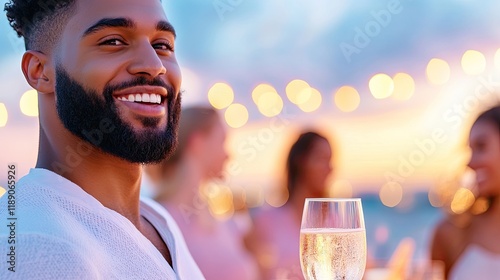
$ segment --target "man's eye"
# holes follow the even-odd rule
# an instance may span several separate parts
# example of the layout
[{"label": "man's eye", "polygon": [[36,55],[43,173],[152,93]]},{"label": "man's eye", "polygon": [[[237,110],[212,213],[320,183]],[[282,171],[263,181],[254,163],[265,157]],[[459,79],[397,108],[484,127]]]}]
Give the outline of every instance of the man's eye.
[{"label": "man's eye", "polygon": [[166,43],[157,43],[153,44],[154,45],[152,46],[156,49],[164,51],[171,51],[175,50],[173,48],[170,44]]},{"label": "man's eye", "polygon": [[99,45],[103,45],[120,46],[125,45],[125,44],[122,40],[114,38],[115,39],[110,39],[100,43]]}]

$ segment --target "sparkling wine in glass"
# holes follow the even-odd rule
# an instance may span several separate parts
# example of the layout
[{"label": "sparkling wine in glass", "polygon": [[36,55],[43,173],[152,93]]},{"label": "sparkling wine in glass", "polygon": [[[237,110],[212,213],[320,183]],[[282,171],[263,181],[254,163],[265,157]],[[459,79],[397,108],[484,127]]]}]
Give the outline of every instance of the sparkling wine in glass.
[{"label": "sparkling wine in glass", "polygon": [[363,276],[366,264],[366,256],[367,252],[365,227],[361,199],[307,198],[304,205],[300,235],[300,256],[302,271],[306,280],[341,280],[360,280]]}]

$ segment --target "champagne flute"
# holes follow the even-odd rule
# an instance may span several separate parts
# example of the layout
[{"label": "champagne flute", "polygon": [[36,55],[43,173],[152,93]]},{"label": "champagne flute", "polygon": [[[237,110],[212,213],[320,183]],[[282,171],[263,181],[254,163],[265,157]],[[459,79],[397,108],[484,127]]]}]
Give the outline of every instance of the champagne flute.
[{"label": "champagne flute", "polygon": [[357,280],[362,279],[366,264],[366,256],[367,252],[365,227],[361,199],[307,198],[304,205],[300,236],[300,256],[302,271],[306,280],[328,280],[332,279]]}]

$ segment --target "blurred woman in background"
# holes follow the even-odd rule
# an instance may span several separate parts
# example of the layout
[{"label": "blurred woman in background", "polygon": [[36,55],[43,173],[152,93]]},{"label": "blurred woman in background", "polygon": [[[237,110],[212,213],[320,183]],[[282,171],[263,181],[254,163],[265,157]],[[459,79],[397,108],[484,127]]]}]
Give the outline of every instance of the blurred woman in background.
[{"label": "blurred woman in background", "polygon": [[301,221],[305,198],[310,197],[325,197],[328,193],[327,185],[328,179],[332,172],[332,148],[327,138],[315,132],[307,132],[300,135],[290,149],[286,163],[286,183],[288,194],[288,201],[281,207],[261,210],[254,217],[254,227],[247,238],[248,246],[254,253],[259,263],[264,279],[303,279],[300,264],[299,250]]},{"label": "blurred woman in background", "polygon": [[497,106],[481,114],[474,123],[471,129],[469,137],[469,144],[472,153],[468,166],[476,172],[477,198],[486,198],[489,203],[488,209],[483,214],[471,215],[466,224],[458,225],[450,219],[446,219],[439,224],[435,231],[432,246],[432,259],[444,262],[447,279],[459,280],[464,279],[479,279],[483,280],[494,279],[500,279],[500,244],[499,240],[500,232],[500,107]]},{"label": "blurred woman in background", "polygon": [[145,170],[151,180],[155,181],[158,189],[155,199],[169,211],[179,225],[191,253],[207,280],[251,280],[258,279],[258,267],[253,257],[244,246],[243,237],[245,233],[240,231],[232,219],[224,222],[214,218],[210,212],[206,198],[200,194],[200,186],[213,179],[222,178],[224,165],[228,157],[224,147],[226,135],[225,128],[217,112],[212,107],[190,107],[182,109],[179,128],[179,142],[178,147],[172,157],[158,165],[147,166]]}]

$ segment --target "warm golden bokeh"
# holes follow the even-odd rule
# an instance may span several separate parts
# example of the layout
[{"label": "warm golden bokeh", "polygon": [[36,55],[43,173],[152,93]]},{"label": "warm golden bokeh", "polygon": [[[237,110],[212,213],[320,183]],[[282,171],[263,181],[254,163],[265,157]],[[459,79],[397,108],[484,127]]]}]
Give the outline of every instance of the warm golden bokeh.
[{"label": "warm golden bokeh", "polygon": [[459,188],[455,194],[451,203],[451,209],[454,213],[459,214],[463,213],[464,212],[470,208],[473,204],[475,200],[474,194],[468,189],[466,188]]},{"label": "warm golden bokeh", "polygon": [[385,206],[390,207],[394,207],[398,205],[401,201],[403,197],[403,189],[401,185],[399,183],[395,182],[386,182],[388,183],[384,184],[380,190],[379,195],[381,201]]},{"label": "warm golden bokeh", "polygon": [[27,116],[36,117],[38,116],[38,95],[36,90],[32,89],[25,92],[22,96],[20,100],[20,106],[21,112]]},{"label": "warm golden bokeh", "polygon": [[234,214],[234,210],[233,197],[231,189],[227,186],[211,182],[206,186],[201,189],[203,196],[207,198],[208,204],[212,215],[218,219],[225,220],[229,218]]},{"label": "warm golden bokeh", "polygon": [[433,188],[429,190],[428,195],[428,199],[430,204],[434,207],[443,207],[445,203],[443,196],[436,188]]},{"label": "warm golden bokeh", "polygon": [[244,105],[236,103],[229,105],[224,114],[226,122],[230,127],[235,128],[239,128],[243,126],[248,122],[249,114],[247,109]]},{"label": "warm golden bokeh", "polygon": [[470,210],[472,214],[477,215],[479,215],[487,211],[490,205],[490,203],[488,199],[483,197],[479,197],[481,198],[476,199]]},{"label": "warm golden bokeh", "polygon": [[2,127],[6,126],[8,119],[8,114],[7,109],[5,105],[6,104],[0,103],[0,127]]},{"label": "warm golden bokeh", "polygon": [[305,88],[300,91],[297,96],[297,104],[299,107],[304,104],[310,100],[313,93],[313,88],[309,87],[310,88]]},{"label": "warm golden bokeh", "polygon": [[252,99],[257,106],[259,103],[259,101],[262,96],[271,95],[277,94],[277,93],[276,89],[272,86],[268,84],[258,84],[260,85],[256,86],[252,92]]},{"label": "warm golden bokeh", "polygon": [[279,95],[275,94],[268,94],[260,97],[258,103],[258,108],[259,110],[264,116],[269,117],[273,117],[279,115],[283,109],[284,103],[283,105],[283,101]]},{"label": "warm golden bokeh", "polygon": [[463,55],[461,61],[462,68],[465,73],[469,75],[478,75],[482,74],[485,70],[486,66],[486,59],[485,57],[481,52],[473,50],[467,50]]},{"label": "warm golden bokeh", "polygon": [[[293,103],[298,105],[298,104],[302,103],[307,100],[308,89],[310,88],[310,85],[306,82],[302,80],[297,79],[290,82],[289,82],[286,88],[286,93],[289,100]],[[305,95],[305,99],[304,101],[304,97],[300,97]],[[305,92],[305,94],[303,93],[300,92]]]},{"label": "warm golden bokeh", "polygon": [[0,198],[6,193],[6,189],[0,186]]},{"label": "warm golden bokeh", "polygon": [[[316,110],[320,107],[322,102],[322,98],[321,94],[317,89],[312,88],[308,89],[303,89],[299,95],[299,102],[298,106],[302,111],[307,112],[312,112]],[[304,98],[307,96],[309,98]]]},{"label": "warm golden bokeh", "polygon": [[214,108],[219,109],[223,109],[229,106],[234,100],[234,94],[233,90],[228,84],[224,83],[215,83],[210,89],[208,93],[208,98],[210,103]]},{"label": "warm golden bokeh", "polygon": [[280,114],[283,108],[283,101],[277,92],[272,86],[265,84],[261,84],[254,89],[252,93],[252,97],[257,105],[259,112],[263,115],[267,117],[272,117],[276,116]]},{"label": "warm golden bokeh", "polygon": [[415,91],[415,82],[413,78],[408,74],[404,73],[398,73],[393,77],[394,87],[394,91],[392,95],[393,98],[397,100],[406,100],[410,99],[413,95]]},{"label": "warm golden bokeh", "polygon": [[451,72],[449,64],[445,61],[441,59],[436,58],[432,58],[429,62],[426,69],[426,75],[428,80],[431,84],[438,85],[442,85],[446,84],[449,80],[450,78]]},{"label": "warm golden bokeh", "polygon": [[344,86],[340,88],[334,93],[334,102],[338,109],[339,108],[341,111],[346,112],[350,112],[354,111],[359,107],[360,101],[360,96],[357,90],[354,88],[350,86]]},{"label": "warm golden bokeh", "polygon": [[275,190],[273,190],[265,195],[265,202],[271,206],[274,207],[280,207],[284,205],[288,200],[289,196],[288,192],[284,192]]},{"label": "warm golden bokeh", "polygon": [[393,94],[394,88],[394,83],[391,77],[385,74],[380,73],[375,75],[370,79],[369,84],[369,88],[372,95],[377,99],[383,99],[387,98]]}]

